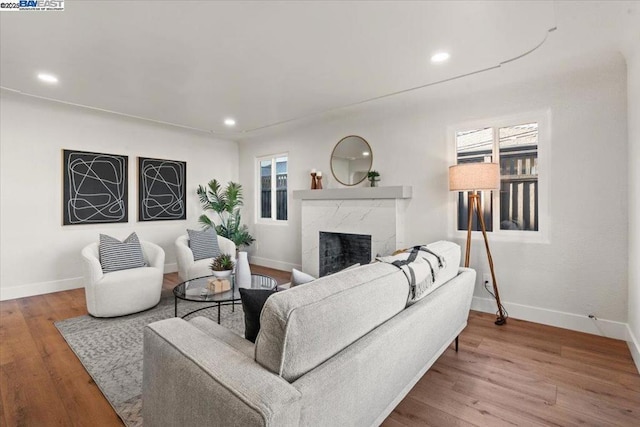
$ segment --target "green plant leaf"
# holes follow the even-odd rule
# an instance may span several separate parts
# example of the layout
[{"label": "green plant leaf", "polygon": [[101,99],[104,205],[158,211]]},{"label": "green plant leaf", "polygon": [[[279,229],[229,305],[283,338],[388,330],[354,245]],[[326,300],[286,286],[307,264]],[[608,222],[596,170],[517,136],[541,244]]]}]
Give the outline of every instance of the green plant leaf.
[{"label": "green plant leaf", "polygon": [[202,215],[199,220],[205,229],[214,226],[218,234],[231,240],[238,246],[249,246],[255,239],[250,234],[246,225],[242,225],[241,220],[240,208],[243,206],[243,198],[242,185],[232,181],[228,182],[226,188],[223,189],[219,182],[215,178],[208,183],[206,188],[200,185],[197,190],[201,205],[205,212],[210,210],[216,212],[220,219],[220,224],[215,224],[206,215]]},{"label": "green plant leaf", "polygon": [[214,227],[214,225],[210,218],[205,214],[202,214],[199,218],[199,223],[203,225],[202,226],[204,230]]}]

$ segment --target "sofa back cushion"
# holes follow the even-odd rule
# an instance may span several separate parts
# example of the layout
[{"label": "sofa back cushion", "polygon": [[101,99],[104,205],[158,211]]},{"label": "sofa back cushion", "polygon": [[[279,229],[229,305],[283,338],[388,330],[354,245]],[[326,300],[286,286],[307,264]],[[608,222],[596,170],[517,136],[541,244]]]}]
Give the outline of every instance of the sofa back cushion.
[{"label": "sofa back cushion", "polygon": [[394,266],[383,263],[373,263],[327,276],[276,294],[270,297],[264,307],[260,318],[261,328],[256,341],[255,354],[256,361],[265,368],[291,382],[322,363],[404,309],[407,302],[409,288],[407,280],[402,272]]}]

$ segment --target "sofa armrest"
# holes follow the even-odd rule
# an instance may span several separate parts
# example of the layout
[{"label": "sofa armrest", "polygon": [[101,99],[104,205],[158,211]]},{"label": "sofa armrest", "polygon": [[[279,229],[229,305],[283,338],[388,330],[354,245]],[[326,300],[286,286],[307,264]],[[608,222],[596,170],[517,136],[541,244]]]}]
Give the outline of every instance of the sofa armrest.
[{"label": "sofa armrest", "polygon": [[301,394],[289,383],[268,371],[240,352],[205,333],[182,319],[172,318],[150,324],[144,330],[143,393],[143,415],[146,425],[160,426],[193,425],[232,426],[294,426],[299,424]]}]

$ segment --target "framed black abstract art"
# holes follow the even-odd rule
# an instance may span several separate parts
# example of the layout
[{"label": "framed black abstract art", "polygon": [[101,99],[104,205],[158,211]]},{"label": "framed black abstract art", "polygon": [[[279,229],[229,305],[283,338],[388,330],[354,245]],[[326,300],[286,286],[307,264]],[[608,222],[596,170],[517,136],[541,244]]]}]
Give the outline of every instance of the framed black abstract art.
[{"label": "framed black abstract art", "polygon": [[63,225],[103,223],[119,223],[128,221],[128,156],[87,152],[70,150],[63,150]]},{"label": "framed black abstract art", "polygon": [[138,185],[139,189],[138,194],[139,199],[138,216],[138,221],[173,220],[181,220],[186,219],[186,162],[138,157],[138,164],[139,176]]}]

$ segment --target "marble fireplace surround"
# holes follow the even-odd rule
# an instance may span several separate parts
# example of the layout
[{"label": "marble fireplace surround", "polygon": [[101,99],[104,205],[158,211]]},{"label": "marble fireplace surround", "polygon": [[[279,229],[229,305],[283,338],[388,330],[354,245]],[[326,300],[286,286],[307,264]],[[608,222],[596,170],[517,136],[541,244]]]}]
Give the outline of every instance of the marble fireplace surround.
[{"label": "marble fireplace surround", "polygon": [[301,200],[301,228],[302,270],[317,277],[319,272],[319,232],[349,233],[371,235],[372,256],[391,254],[396,249],[405,247],[405,210],[412,196],[412,186],[392,186],[390,187],[367,187],[312,190],[299,190],[293,192],[293,198]]}]

